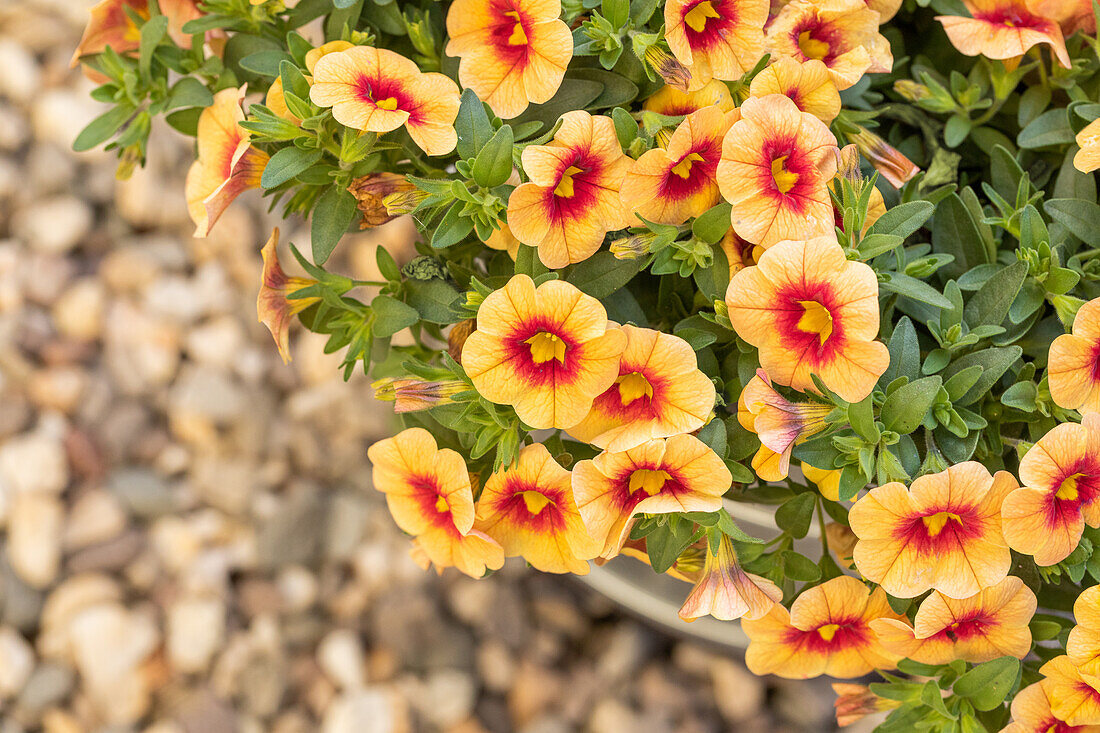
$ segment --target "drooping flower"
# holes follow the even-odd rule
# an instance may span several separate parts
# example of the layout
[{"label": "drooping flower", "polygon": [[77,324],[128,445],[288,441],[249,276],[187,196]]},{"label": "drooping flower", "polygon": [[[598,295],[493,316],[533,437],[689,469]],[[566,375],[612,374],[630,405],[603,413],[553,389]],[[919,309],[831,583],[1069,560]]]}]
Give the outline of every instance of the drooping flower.
[{"label": "drooping flower", "polygon": [[889,43],[879,32],[879,13],[869,8],[863,0],[794,0],[782,8],[768,27],[766,45],[769,52],[777,56],[789,56],[801,61],[817,59],[828,67],[838,88],[842,90],[851,87],[866,73],[882,73],[891,71],[893,61]]},{"label": "drooping flower", "polygon": [[573,437],[611,451],[623,451],[655,438],[662,438],[697,430],[705,424],[714,406],[715,390],[713,383],[698,367],[695,353],[687,342],[673,334],[627,325],[620,328],[626,334],[626,347],[622,354],[616,380],[594,400],[590,411],[582,421],[568,429]]},{"label": "drooping flower", "polygon": [[854,144],[862,155],[868,159],[881,176],[896,188],[900,188],[920,172],[920,168],[895,148],[890,145],[882,138],[870,130],[862,128],[857,132],[848,135],[849,140]]},{"label": "drooping flower", "polygon": [[296,315],[313,304],[320,301],[320,297],[289,298],[294,292],[315,285],[317,281],[309,278],[287,276],[280,266],[277,254],[277,247],[279,239],[279,229],[275,227],[271,236],[261,251],[263,262],[263,270],[260,289],[257,301],[258,319],[270,330],[284,364],[289,362],[289,327],[291,319]]},{"label": "drooping flower", "polygon": [[793,602],[790,612],[778,604],[763,618],[756,620],[742,619],[742,628],[751,640],[746,653],[746,665],[756,675],[772,674],[791,679],[806,679],[824,674],[838,678],[860,677],[876,669],[892,669],[900,658],[882,647],[870,626],[871,620],[879,618],[902,618],[890,609],[885,592],[880,587],[871,592],[861,581],[849,576],[840,576],[805,591]]},{"label": "drooping flower", "polygon": [[457,138],[453,125],[459,109],[459,90],[453,81],[440,73],[422,73],[413,61],[390,50],[363,46],[355,46],[322,56],[314,66],[310,100],[319,107],[331,107],[333,116],[341,124],[354,129],[377,133],[389,132],[404,125],[414,143],[429,155],[444,155],[454,149]]},{"label": "drooping flower", "polygon": [[1045,679],[1021,689],[1012,700],[1010,709],[1012,721],[1009,725],[1002,729],[1001,733],[1100,733],[1100,725],[1071,726],[1055,717],[1052,707],[1054,700],[1051,694],[1051,683]]},{"label": "drooping flower", "polygon": [[1067,657],[1084,672],[1091,674],[1100,674],[1100,586],[1093,586],[1081,592],[1074,604],[1073,610],[1076,626],[1070,631],[1066,647]]},{"label": "drooping flower", "polygon": [[670,85],[663,86],[643,102],[643,110],[669,116],[685,115],[712,105],[716,106],[724,112],[729,112],[736,108],[728,87],[720,81],[712,80],[695,91],[685,92]]},{"label": "drooping flower", "polygon": [[619,361],[627,340],[623,331],[609,326],[603,305],[571,284],[558,280],[546,282],[537,287],[527,275],[516,275],[501,289],[487,296],[478,311],[476,330],[466,339],[462,352],[462,364],[478,392],[489,401],[513,406],[522,421],[534,428],[571,428],[583,419],[591,407],[594,398],[609,388],[618,376]]},{"label": "drooping flower", "polygon": [[720,620],[749,619],[759,619],[765,617],[782,599],[783,591],[772,582],[762,577],[745,572],[740,565],[730,539],[722,534],[716,554],[712,553],[708,545],[704,568],[694,587],[680,608],[679,615],[682,620],[689,621],[708,615]]},{"label": "drooping flower", "polygon": [[[101,0],[91,8],[89,21],[72,58],[71,66],[75,67],[82,57],[101,53],[109,47],[118,54],[125,55],[138,50],[140,43],[140,30],[128,14],[127,8],[143,20],[149,20],[148,0]],[[168,20],[168,32],[173,41],[181,47],[190,47],[190,37],[182,31],[184,24],[203,15],[194,0],[160,0],[158,6]]]},{"label": "drooping flower", "polygon": [[831,234],[833,230],[833,208],[827,185],[836,170],[836,138],[818,118],[800,111],[790,98],[776,93],[764,97],[750,98],[740,107],[741,119],[733,124],[725,136],[717,176],[722,195],[733,205],[731,220],[734,231],[742,238],[766,248],[782,240]]},{"label": "drooping flower", "polygon": [[834,706],[836,718],[838,727],[845,727],[862,719],[866,716],[900,707],[901,702],[877,696],[872,692],[868,686],[854,683],[834,683],[830,685],[837,696]]},{"label": "drooping flower", "polygon": [[874,272],[866,264],[848,261],[834,237],[821,237],[808,241],[783,241],[762,253],[757,265],[740,270],[731,279],[726,297],[729,318],[739,336],[759,349],[760,365],[775,382],[802,391],[814,389],[810,374],[816,374],[827,387],[849,402],[857,402],[867,396],[890,362],[887,348],[874,340],[879,328],[878,284]]},{"label": "drooping flower", "polygon": [[1012,549],[1033,556],[1037,565],[1046,566],[1056,564],[1067,557],[1079,544],[1086,522],[1091,528],[1100,526],[1100,412],[1087,414],[1082,424],[1066,423],[1058,425],[1037,441],[1024,456],[1020,463],[1019,474],[1023,487],[1014,491],[1005,499],[1002,509],[1004,535]]},{"label": "drooping flower", "polygon": [[506,119],[519,115],[532,103],[543,103],[553,97],[560,85],[573,53],[573,39],[568,26],[560,19],[561,5],[559,0],[456,0],[449,9],[446,21],[449,40],[446,49],[447,55],[459,57],[459,80],[463,87],[470,88],[500,117]]},{"label": "drooping flower", "polygon": [[376,399],[395,402],[394,409],[395,413],[403,413],[424,410],[440,405],[453,403],[455,396],[469,390],[468,385],[458,379],[427,380],[415,377],[406,378],[383,378],[372,383]]},{"label": "drooping flower", "polygon": [[246,190],[259,187],[261,175],[269,160],[268,154],[250,145],[250,133],[238,125],[245,119],[240,103],[244,91],[243,87],[224,89],[215,94],[213,104],[201,112],[197,129],[197,158],[188,171],[185,183],[185,193],[189,214],[196,227],[194,237],[205,237],[218,218],[235,198]]},{"label": "drooping flower", "polygon": [[664,8],[665,34],[669,47],[674,55],[689,68],[692,76],[689,88],[697,89],[714,79],[735,81],[749,71],[764,53],[764,27],[768,13],[768,0],[669,0]]},{"label": "drooping flower", "polygon": [[623,204],[644,219],[663,224],[678,225],[705,212],[717,203],[721,198],[716,179],[716,168],[721,157],[723,136],[737,117],[737,113],[724,113],[716,107],[707,107],[686,116],[672,135],[666,148],[655,148],[646,152],[632,164],[621,184],[620,192]]},{"label": "drooping flower", "polygon": [[732,477],[722,460],[710,447],[694,436],[683,434],[664,440],[652,440],[622,452],[603,452],[589,460],[579,461],[573,468],[572,486],[578,508],[589,533],[600,546],[600,556],[608,559],[617,555],[628,537],[634,518],[640,514],[659,514],[696,511],[713,512],[721,508],[721,496],[732,486]]},{"label": "drooping flower", "polygon": [[921,603],[912,625],[892,619],[880,619],[871,623],[883,646],[892,652],[921,663],[936,665],[947,664],[957,659],[979,664],[1005,655],[1023,659],[1031,649],[1032,637],[1028,624],[1036,611],[1036,595],[1018,578],[1010,576],[968,598],[956,600],[935,591]]},{"label": "drooping flower", "polygon": [[664,81],[668,85],[684,92],[688,92],[691,81],[691,73],[689,69],[659,44],[655,42],[647,48],[644,54],[644,60]]},{"label": "drooping flower", "polygon": [[923,475],[914,480],[910,490],[897,481],[875,488],[856,502],[849,513],[850,526],[859,539],[854,552],[854,561],[861,574],[897,598],[912,598],[932,588],[953,599],[968,598],[1002,581],[1011,567],[1011,555],[1001,531],[1000,508],[1005,496],[1019,486],[1011,474],[1001,470],[994,476],[980,463],[970,461],[953,466],[939,473]]},{"label": "drooping flower", "polygon": [[1048,381],[1051,397],[1058,406],[1067,409],[1079,410],[1083,413],[1100,411],[1100,297],[1082,305],[1075,316],[1071,333],[1059,336],[1050,344],[1048,364]]},{"label": "drooping flower", "polygon": [[387,172],[376,172],[354,179],[347,189],[356,197],[357,206],[361,214],[360,229],[365,229],[382,225],[397,217],[389,213],[383,199],[387,196],[395,193],[411,191],[417,189],[405,175]]},{"label": "drooping flower", "polygon": [[1052,714],[1056,721],[1061,721],[1072,730],[1072,726],[1100,726],[1100,676],[1082,672],[1067,656],[1063,655],[1052,659],[1042,666],[1039,671],[1044,677],[1041,684]]},{"label": "drooping flower", "polygon": [[719,244],[725,255],[729,266],[729,275],[731,279],[735,273],[747,267],[754,265],[764,250],[763,248],[744,241],[731,228],[723,237]]},{"label": "drooping flower", "polygon": [[560,128],[549,145],[527,146],[522,152],[522,166],[530,181],[517,187],[508,199],[507,222],[514,236],[522,243],[537,247],[541,261],[549,268],[558,268],[585,260],[598,250],[606,233],[637,222],[620,201],[619,188],[632,161],[621,151],[611,118],[602,116],[594,117],[583,110],[573,110],[562,116]]},{"label": "drooping flower", "polygon": [[502,546],[506,557],[521,556],[535,568],[544,572],[586,574],[589,570],[587,560],[597,556],[600,545],[592,539],[585,528],[573,497],[570,472],[558,464],[542,444],[533,444],[521,449],[516,466],[491,474],[478,501],[475,528],[496,540]]},{"label": "drooping flower", "polygon": [[962,0],[972,17],[956,16],[937,16],[951,42],[960,53],[970,56],[984,56],[991,59],[1011,61],[1015,65],[1023,54],[1036,45],[1048,45],[1062,67],[1071,68],[1071,63],[1061,30],[1057,22],[1038,13],[1035,0]]},{"label": "drooping flower", "polygon": [[750,86],[750,96],[760,97],[772,94],[781,94],[791,99],[800,111],[813,115],[828,125],[841,111],[841,101],[838,89],[828,69],[822,61],[813,58],[802,61],[792,57],[781,56],[754,77]]},{"label": "drooping flower", "polygon": [[763,369],[758,369],[756,374],[746,385],[739,396],[737,417],[742,427],[758,435],[761,446],[752,462],[753,468],[763,481],[780,481],[788,476],[792,447],[826,428],[825,418],[834,408],[830,405],[808,402],[791,402],[778,393],[771,385],[771,381]]},{"label": "drooping flower", "polygon": [[439,449],[433,436],[424,428],[409,428],[368,448],[374,486],[385,494],[390,513],[400,528],[415,537],[417,547],[439,568],[452,566],[473,577],[481,577],[487,569],[499,569],[504,563],[504,552],[498,543],[473,528],[475,513],[472,490],[466,464],[461,455],[451,449]]}]

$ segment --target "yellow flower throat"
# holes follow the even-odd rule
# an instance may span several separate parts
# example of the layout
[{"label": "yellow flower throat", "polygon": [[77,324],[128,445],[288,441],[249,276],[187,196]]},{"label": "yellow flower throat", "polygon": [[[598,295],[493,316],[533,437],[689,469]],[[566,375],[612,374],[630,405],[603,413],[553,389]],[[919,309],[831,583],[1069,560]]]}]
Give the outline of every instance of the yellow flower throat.
[{"label": "yellow flower throat", "polygon": [[397,101],[395,97],[390,97],[374,101],[375,107],[385,110],[392,111],[397,110]]},{"label": "yellow flower throat", "polygon": [[962,519],[958,514],[947,512],[939,512],[932,515],[921,517],[924,524],[930,537],[935,537],[939,535],[950,521],[956,521],[961,527]]},{"label": "yellow flower throat", "polygon": [[771,163],[771,171],[774,183],[779,192],[785,194],[789,192],[798,182],[799,178],[799,174],[789,171],[786,167],[786,163],[789,156],[784,155],[774,159]]},{"label": "yellow flower throat", "polygon": [[533,515],[537,515],[552,501],[545,495],[536,491],[525,491],[521,493],[527,510]]},{"label": "yellow flower throat", "polygon": [[1055,498],[1070,501],[1077,500],[1079,495],[1078,485],[1078,480],[1085,475],[1082,473],[1076,473],[1062,480],[1055,494]]},{"label": "yellow flower throat", "polygon": [[532,360],[538,365],[552,360],[556,360],[564,365],[567,348],[567,344],[559,337],[549,332],[540,332],[524,341],[530,346]]},{"label": "yellow flower throat", "polygon": [[629,492],[632,496],[636,491],[641,490],[651,496],[660,493],[666,481],[671,478],[667,472],[662,470],[638,469],[633,472],[630,477],[628,487]]},{"label": "yellow flower throat", "polygon": [[636,400],[644,397],[649,398],[653,398],[653,389],[651,384],[641,372],[634,372],[619,377],[616,381],[619,387],[621,405],[625,406],[630,404]]},{"label": "yellow flower throat", "polygon": [[515,20],[514,28],[508,39],[507,44],[515,46],[528,44],[528,38],[521,23],[521,19],[518,11],[505,11],[504,16],[509,17]]},{"label": "yellow flower throat", "polygon": [[824,641],[828,642],[832,641],[840,627],[836,623],[824,625],[818,628],[817,631],[820,636]]},{"label": "yellow flower throat", "polygon": [[694,161],[703,161],[702,156],[697,153],[690,153],[677,163],[670,171],[685,180],[690,177],[692,165]]},{"label": "yellow flower throat", "polygon": [[798,38],[798,46],[804,56],[808,59],[822,60],[829,54],[830,46],[827,42],[816,39],[812,37],[811,31],[803,31]]},{"label": "yellow flower throat", "polygon": [[823,345],[832,334],[834,326],[832,315],[826,307],[816,301],[810,300],[804,300],[797,303],[805,309],[796,326],[799,330],[809,333],[816,333],[819,337],[819,343]]},{"label": "yellow flower throat", "polygon": [[574,196],[574,185],[573,176],[584,171],[576,166],[569,166],[563,174],[557,186],[555,187],[554,194],[559,197],[570,198]]},{"label": "yellow flower throat", "polygon": [[710,0],[705,0],[692,8],[684,17],[684,21],[693,31],[698,32],[704,31],[708,19],[715,18],[720,18],[721,16],[714,8]]}]

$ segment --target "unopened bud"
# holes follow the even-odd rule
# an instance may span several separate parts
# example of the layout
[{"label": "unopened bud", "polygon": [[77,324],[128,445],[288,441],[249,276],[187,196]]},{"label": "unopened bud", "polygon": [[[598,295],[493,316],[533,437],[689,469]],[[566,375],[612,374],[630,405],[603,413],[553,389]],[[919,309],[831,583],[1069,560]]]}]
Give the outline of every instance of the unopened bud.
[{"label": "unopened bud", "polygon": [[645,52],[645,59],[655,72],[660,75],[666,84],[686,93],[691,79],[691,73],[688,68],[658,44],[652,44]]},{"label": "unopened bud", "polygon": [[849,140],[856,145],[862,155],[867,158],[879,173],[896,188],[900,188],[920,172],[920,168],[895,148],[887,143],[882,137],[864,128],[860,128],[859,132],[849,135]]},{"label": "unopened bud", "polygon": [[909,79],[900,79],[894,82],[894,91],[908,101],[916,102],[927,98],[931,96],[931,90],[925,85]]},{"label": "unopened bud", "polygon": [[476,329],[476,319],[466,319],[454,325],[448,335],[448,353],[455,361],[461,363],[461,357],[462,349],[466,340]]},{"label": "unopened bud", "polygon": [[415,378],[385,378],[372,383],[376,399],[395,402],[395,413],[401,413],[424,410],[437,406],[454,402],[454,396],[468,389],[466,384],[456,379],[447,379],[431,381]]},{"label": "unopened bud", "polygon": [[649,231],[633,235],[612,241],[610,245],[610,251],[617,259],[626,260],[637,259],[649,253],[649,248],[658,237],[655,233]]},{"label": "unopened bud", "polygon": [[384,196],[382,200],[386,210],[390,216],[398,216],[411,213],[414,211],[428,198],[429,194],[422,190],[413,188],[413,190],[395,192]]}]

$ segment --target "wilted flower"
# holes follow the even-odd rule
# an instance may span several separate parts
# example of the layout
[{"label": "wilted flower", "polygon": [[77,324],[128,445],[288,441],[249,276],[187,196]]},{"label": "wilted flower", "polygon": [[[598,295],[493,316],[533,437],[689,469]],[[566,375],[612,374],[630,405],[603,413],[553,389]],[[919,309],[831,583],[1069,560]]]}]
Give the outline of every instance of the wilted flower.
[{"label": "wilted flower", "polygon": [[385,378],[372,383],[376,399],[395,402],[395,413],[401,413],[424,410],[441,405],[454,403],[454,396],[470,389],[468,385],[456,379],[428,380],[417,378]]},{"label": "wilted flower", "polygon": [[838,678],[860,677],[876,669],[892,669],[900,658],[882,647],[870,626],[871,621],[878,618],[904,618],[891,610],[885,593],[880,587],[870,591],[862,582],[850,576],[839,576],[804,591],[793,603],[789,612],[778,604],[764,617],[756,620],[742,619],[742,628],[751,640],[746,653],[746,665],[756,675],[774,674],[788,679],[805,679],[825,674]]},{"label": "wilted flower", "polygon": [[901,483],[893,482],[874,489],[856,502],[849,513],[850,526],[859,539],[854,551],[854,561],[861,574],[897,598],[913,598],[932,588],[955,600],[967,598],[1004,580],[1011,566],[1011,554],[1001,531],[1000,508],[1005,496],[1018,487],[1015,478],[1005,470],[993,475],[980,463],[970,461],[955,465],[940,473],[918,476],[909,490]]},{"label": "wilted flower", "polygon": [[862,128],[856,133],[849,134],[848,138],[880,174],[896,188],[900,188],[920,172],[920,168],[882,138],[870,130]]},{"label": "wilted flower", "polygon": [[716,553],[712,553],[708,544],[704,568],[697,582],[679,610],[681,620],[690,621],[708,615],[720,620],[749,619],[759,619],[765,617],[782,599],[783,591],[771,581],[759,576],[745,572],[740,565],[735,551],[729,538],[722,534]]},{"label": "wilted flower", "polygon": [[273,337],[284,363],[290,363],[288,330],[291,318],[315,303],[321,301],[319,297],[290,298],[294,293],[317,283],[314,279],[287,276],[280,266],[277,255],[277,248],[280,230],[276,227],[261,252],[264,264],[261,285],[257,301],[259,321],[266,325]]},{"label": "wilted flower", "polygon": [[197,126],[197,158],[188,171],[185,183],[185,193],[189,214],[196,227],[194,237],[205,237],[219,217],[238,195],[246,190],[260,187],[260,179],[269,159],[268,154],[250,145],[250,134],[238,124],[244,121],[244,114],[240,104],[244,91],[244,87],[224,89],[215,94],[213,104],[202,111]]},{"label": "wilted flower", "polygon": [[447,336],[448,346],[448,354],[457,362],[461,363],[461,355],[463,347],[469,335],[473,333],[476,328],[476,319],[466,319],[457,323],[452,327]]},{"label": "wilted flower", "polygon": [[382,199],[382,204],[390,218],[411,213],[417,209],[429,196],[427,192],[415,187],[413,189],[398,191],[384,195]]},{"label": "wilted flower", "polygon": [[360,229],[378,226],[394,219],[395,215],[390,213],[383,199],[393,194],[410,192],[418,189],[404,175],[386,172],[379,172],[353,179],[348,189],[356,198],[358,208],[362,215]]},{"label": "wilted flower", "polygon": [[1047,45],[1063,67],[1070,68],[1072,64],[1058,23],[1036,12],[1037,0],[962,0],[972,17],[958,16],[937,16],[952,44],[962,53],[969,56],[984,56],[991,59],[1008,60],[1015,64],[1022,55],[1035,45]]},{"label": "wilted flower", "polygon": [[845,727],[854,723],[869,715],[901,707],[901,702],[877,696],[865,685],[850,683],[834,683],[830,686],[837,695],[837,699],[834,704],[836,718],[838,727]]},{"label": "wilted flower", "polygon": [[691,80],[691,72],[673,56],[656,43],[647,48],[644,55],[645,60],[650,66],[669,86],[686,93],[688,91]]}]

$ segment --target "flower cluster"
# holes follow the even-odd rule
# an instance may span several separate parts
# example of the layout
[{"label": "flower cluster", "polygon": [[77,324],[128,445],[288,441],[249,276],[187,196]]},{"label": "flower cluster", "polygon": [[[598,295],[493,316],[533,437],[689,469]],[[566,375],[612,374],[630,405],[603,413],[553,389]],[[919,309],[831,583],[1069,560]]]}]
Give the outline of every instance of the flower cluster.
[{"label": "flower cluster", "polygon": [[[326,351],[343,353],[345,376],[362,367],[403,425],[367,450],[373,479],[420,565],[482,577],[516,557],[543,572],[585,575],[639,560],[685,583],[679,617],[740,621],[751,671],[792,678],[880,676],[880,682],[836,684],[839,725],[879,714],[883,731],[1100,731],[1100,253],[1100,205],[1093,171],[1100,169],[1100,52],[1094,3],[1076,0],[669,0],[651,3],[532,0],[204,0],[101,0],[74,57],[111,107],[80,134],[74,146],[117,149],[122,177],[143,161],[154,115],[197,142],[184,193],[199,238],[240,195],[266,195],[285,217],[309,219],[309,252],[289,246],[300,275],[280,266],[278,229],[263,247],[257,313],[288,362],[294,321],[327,338]],[[415,257],[377,250],[378,281],[343,276],[342,235],[407,216],[419,227]]]}]

